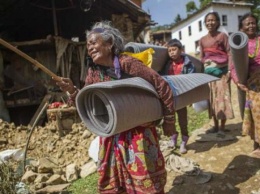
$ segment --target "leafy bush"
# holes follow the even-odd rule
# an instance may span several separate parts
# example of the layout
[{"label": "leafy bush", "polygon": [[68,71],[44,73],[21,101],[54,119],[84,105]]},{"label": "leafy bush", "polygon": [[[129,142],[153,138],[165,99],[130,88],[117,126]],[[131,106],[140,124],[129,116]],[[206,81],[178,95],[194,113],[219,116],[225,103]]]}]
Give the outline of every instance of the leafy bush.
[{"label": "leafy bush", "polygon": [[3,194],[16,194],[15,189],[16,182],[14,174],[12,168],[8,164],[2,163],[0,165],[0,193]]}]

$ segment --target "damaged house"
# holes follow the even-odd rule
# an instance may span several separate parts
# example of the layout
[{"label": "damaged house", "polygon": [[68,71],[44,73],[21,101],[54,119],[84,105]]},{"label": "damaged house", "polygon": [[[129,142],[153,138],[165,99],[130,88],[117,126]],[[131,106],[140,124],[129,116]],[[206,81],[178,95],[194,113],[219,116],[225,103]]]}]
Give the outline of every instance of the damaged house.
[{"label": "damaged house", "polygon": [[[87,60],[85,42],[85,31],[89,29],[96,21],[107,20],[112,21],[114,26],[118,28],[124,34],[127,42],[134,41],[140,41],[140,34],[146,27],[151,25],[150,15],[145,12],[141,9],[141,5],[144,0],[9,0],[0,2],[0,38],[11,44],[37,61],[58,76],[66,77],[70,77],[78,88],[82,87],[85,79],[86,74]],[[50,76],[35,66],[31,63],[4,46],[0,44],[0,82],[2,97],[0,95],[1,111],[0,118],[19,124],[28,125],[32,120],[47,94],[55,94],[60,93],[59,88],[55,85]],[[5,107],[8,115],[5,114]]]}]

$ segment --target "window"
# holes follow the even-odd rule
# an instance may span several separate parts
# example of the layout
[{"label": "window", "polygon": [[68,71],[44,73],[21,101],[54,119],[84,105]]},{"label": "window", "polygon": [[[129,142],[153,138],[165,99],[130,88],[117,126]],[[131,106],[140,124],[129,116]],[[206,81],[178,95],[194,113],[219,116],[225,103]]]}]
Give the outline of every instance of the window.
[{"label": "window", "polygon": [[198,24],[199,26],[199,31],[202,31],[202,21],[200,20]]},{"label": "window", "polygon": [[222,26],[227,26],[228,22],[227,19],[227,15],[222,15]]},{"label": "window", "polygon": [[188,29],[188,34],[190,37],[192,33],[191,30],[191,26],[189,26]]},{"label": "window", "polygon": [[179,40],[182,40],[182,34],[180,30],[179,33]]}]

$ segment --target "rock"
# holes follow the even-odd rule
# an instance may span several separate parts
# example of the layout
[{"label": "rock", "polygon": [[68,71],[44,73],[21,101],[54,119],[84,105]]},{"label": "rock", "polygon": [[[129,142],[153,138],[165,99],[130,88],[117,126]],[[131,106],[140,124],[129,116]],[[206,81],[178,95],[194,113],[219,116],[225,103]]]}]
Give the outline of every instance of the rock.
[{"label": "rock", "polygon": [[96,164],[93,160],[87,163],[81,167],[80,176],[82,178],[84,178],[89,175],[95,172],[96,172],[97,168],[97,165]]},{"label": "rock", "polygon": [[37,190],[41,189],[46,186],[46,183],[44,183],[40,182],[42,183],[37,183],[34,185],[34,189]]},{"label": "rock", "polygon": [[63,184],[51,186],[48,186],[39,190],[38,189],[35,193],[39,194],[38,193],[44,194],[49,193],[60,193],[66,189],[66,188],[70,186],[70,183],[66,183],[68,184]]},{"label": "rock", "polygon": [[92,134],[90,131],[86,130],[85,130],[82,135],[82,138],[85,139],[89,138]]},{"label": "rock", "polygon": [[68,182],[72,182],[78,179],[78,169],[77,165],[73,163],[73,164],[68,165],[66,168],[66,179]]},{"label": "rock", "polygon": [[34,181],[35,184],[40,184],[38,183],[46,182],[51,176],[51,174],[46,174],[48,173],[44,174],[38,174],[35,180]]},{"label": "rock", "polygon": [[64,171],[60,168],[54,168],[53,171],[54,174],[63,175],[64,173]]},{"label": "rock", "polygon": [[55,174],[51,176],[46,182],[47,185],[57,185],[66,183],[66,180],[63,179],[61,175],[60,175]]},{"label": "rock", "polygon": [[25,183],[30,183],[34,182],[35,178],[36,180],[37,175],[38,174],[34,172],[30,170],[31,171],[26,171],[24,175],[22,176],[21,181]]},{"label": "rock", "polygon": [[7,139],[3,138],[0,138],[0,144],[7,144],[8,143]]},{"label": "rock", "polygon": [[46,158],[41,158],[40,160],[39,158],[38,165],[38,173],[52,173],[54,168],[58,168],[58,165],[54,164],[53,162]]}]

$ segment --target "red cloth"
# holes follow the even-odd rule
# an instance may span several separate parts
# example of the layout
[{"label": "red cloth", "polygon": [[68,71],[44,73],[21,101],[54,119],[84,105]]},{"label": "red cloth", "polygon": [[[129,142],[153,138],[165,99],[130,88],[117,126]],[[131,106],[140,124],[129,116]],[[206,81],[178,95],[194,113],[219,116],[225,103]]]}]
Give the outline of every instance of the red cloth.
[{"label": "red cloth", "polygon": [[150,128],[146,127],[138,127],[108,138],[100,138],[100,149],[99,153],[100,166],[98,169],[99,177],[98,185],[100,194],[113,194],[117,193],[140,194],[156,193],[163,194],[167,176],[165,168],[165,163],[164,158],[160,150],[155,127]]},{"label": "red cloth", "polygon": [[169,69],[168,75],[178,75],[183,73],[181,73],[184,63],[183,57],[180,61],[176,62],[173,61],[170,68]]},{"label": "red cloth", "polygon": [[[159,146],[158,137],[155,126],[152,124],[146,127],[140,126],[130,129],[122,133],[109,137],[100,137],[100,144],[98,170],[99,177],[98,186],[99,193],[104,194],[116,194],[120,193],[137,194],[148,194],[153,193],[164,194],[164,187],[166,183],[166,177],[165,162]],[[166,81],[157,73],[153,70],[142,64],[140,61],[129,56],[120,56],[119,60],[120,62],[121,71],[136,77],[141,77],[153,85],[157,91],[164,106],[164,113],[169,113],[174,114],[173,97],[172,91]],[[94,66],[94,67],[89,68],[86,80],[86,85],[106,81],[110,81],[111,79],[105,72],[105,71]]]}]

